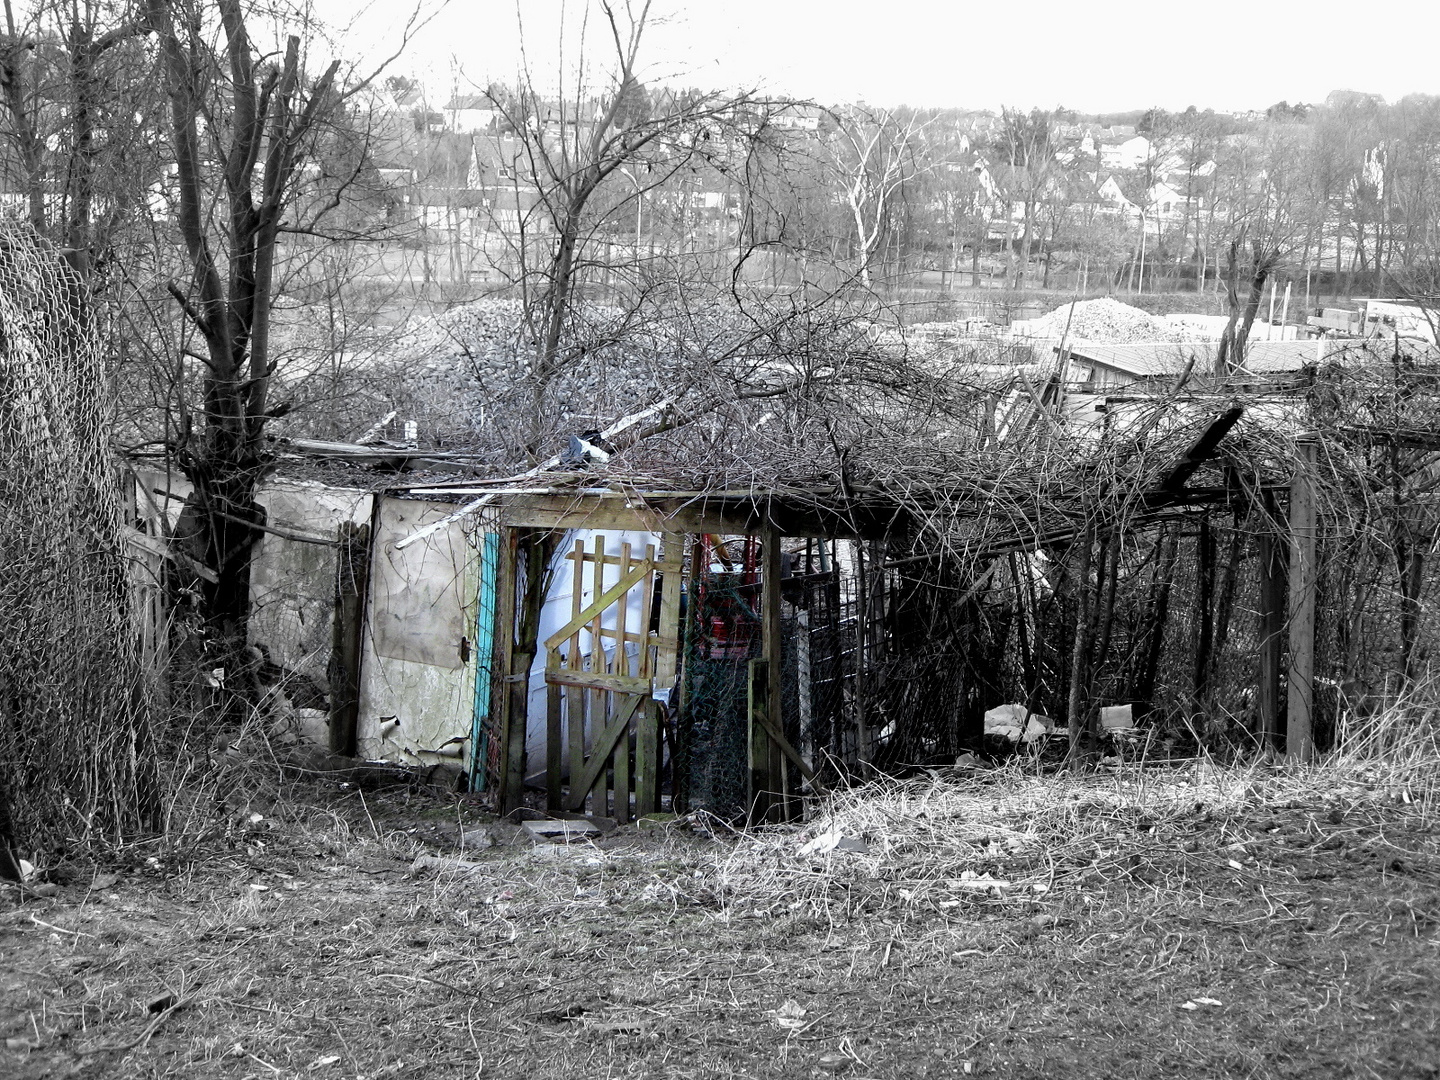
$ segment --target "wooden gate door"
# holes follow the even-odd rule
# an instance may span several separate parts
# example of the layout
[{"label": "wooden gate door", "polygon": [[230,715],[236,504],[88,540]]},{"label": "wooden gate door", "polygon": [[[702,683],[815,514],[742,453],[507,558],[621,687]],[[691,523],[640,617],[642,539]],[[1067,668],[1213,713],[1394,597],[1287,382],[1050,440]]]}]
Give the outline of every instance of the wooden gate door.
[{"label": "wooden gate door", "polygon": [[[603,533],[577,540],[567,558],[573,562],[573,603],[571,620],[545,641],[547,700],[547,804],[550,810],[587,811],[623,822],[658,809],[662,768],[661,726],[677,675],[680,588],[684,537],[666,534],[661,554],[652,543],[637,554],[627,542],[610,554]],[[591,603],[581,604],[587,582]]]}]

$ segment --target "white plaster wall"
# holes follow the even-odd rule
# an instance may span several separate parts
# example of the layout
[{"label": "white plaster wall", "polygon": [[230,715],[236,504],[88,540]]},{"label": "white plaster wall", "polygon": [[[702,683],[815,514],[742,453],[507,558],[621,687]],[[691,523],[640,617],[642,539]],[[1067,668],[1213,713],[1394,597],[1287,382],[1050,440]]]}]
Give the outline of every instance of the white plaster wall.
[{"label": "white plaster wall", "polygon": [[469,762],[476,664],[475,621],[480,555],[467,539],[463,524],[457,521],[400,551],[395,543],[456,510],[454,504],[383,498],[376,516],[376,533],[372,547],[357,737],[361,757],[413,763]]},{"label": "white plaster wall", "polygon": [[[263,647],[274,663],[328,692],[327,668],[332,652],[337,548],[264,533],[255,550],[251,571],[252,611],[249,632],[250,641]],[[334,540],[344,522],[367,526],[371,517],[373,497],[367,492],[292,480],[273,480],[261,486],[256,498],[266,508],[268,524],[298,533]]]}]

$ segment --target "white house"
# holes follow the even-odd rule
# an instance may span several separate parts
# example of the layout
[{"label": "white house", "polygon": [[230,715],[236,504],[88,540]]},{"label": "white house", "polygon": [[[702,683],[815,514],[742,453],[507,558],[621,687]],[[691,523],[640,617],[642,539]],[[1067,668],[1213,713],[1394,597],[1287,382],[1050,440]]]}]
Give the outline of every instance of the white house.
[{"label": "white house", "polygon": [[1101,164],[1107,169],[1129,169],[1138,168],[1151,156],[1153,149],[1151,142],[1143,136],[1137,135],[1118,143],[1108,144],[1100,146]]},{"label": "white house", "polygon": [[450,131],[462,134],[470,134],[490,131],[499,115],[498,111],[490,105],[488,98],[478,95],[460,95],[452,98],[444,107],[445,127]]}]

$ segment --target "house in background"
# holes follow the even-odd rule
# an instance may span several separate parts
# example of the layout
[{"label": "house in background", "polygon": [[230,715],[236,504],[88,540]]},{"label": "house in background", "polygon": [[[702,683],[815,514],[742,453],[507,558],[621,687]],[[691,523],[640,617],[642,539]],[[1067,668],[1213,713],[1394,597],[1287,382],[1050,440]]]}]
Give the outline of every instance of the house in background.
[{"label": "house in background", "polygon": [[459,134],[470,134],[493,131],[500,115],[490,102],[488,96],[481,94],[455,95],[445,105],[443,111],[447,131]]}]

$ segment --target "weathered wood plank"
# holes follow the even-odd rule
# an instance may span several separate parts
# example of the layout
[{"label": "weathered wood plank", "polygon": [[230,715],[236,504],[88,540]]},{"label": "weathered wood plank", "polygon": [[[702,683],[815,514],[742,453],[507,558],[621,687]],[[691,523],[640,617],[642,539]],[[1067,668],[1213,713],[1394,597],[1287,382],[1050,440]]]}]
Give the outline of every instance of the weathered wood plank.
[{"label": "weathered wood plank", "polygon": [[[586,707],[586,695],[582,692],[562,691],[565,696],[569,741],[569,775],[570,791],[574,791],[576,779],[583,769],[585,761]],[[572,580],[572,623],[582,608],[583,558],[585,547],[583,539],[576,539],[573,555],[576,559],[574,574]],[[570,637],[567,659],[569,666],[577,669],[581,667],[580,648],[580,633],[578,629]]]},{"label": "weathered wood plank", "polygon": [[552,683],[547,686],[547,733],[546,808],[552,812],[561,809],[562,801],[563,727],[563,691],[560,685]]},{"label": "weathered wood plank", "polygon": [[616,741],[628,728],[635,711],[644,699],[638,696],[630,696],[625,703],[617,706],[616,714],[595,739],[590,757],[578,777],[572,776],[569,796],[567,800],[567,810],[577,810],[607,767]]},{"label": "weathered wood plank", "polygon": [[[599,616],[649,573],[654,564],[642,562],[621,577],[615,585],[598,595],[596,600],[575,616],[562,629],[555,632],[545,643],[546,649],[552,649],[593,620],[597,624],[593,630],[596,648],[600,637],[599,626]],[[599,572],[603,564],[595,563],[597,591],[601,580]],[[603,544],[603,537],[596,536],[597,544]]]},{"label": "weathered wood plank", "polygon": [[[763,719],[768,722],[768,727],[777,732],[783,731],[782,706],[781,573],[780,537],[776,530],[768,527],[762,534],[761,562],[762,566],[762,649],[768,666],[767,697]],[[772,739],[767,741],[766,769],[768,789],[781,795],[780,817],[789,818],[790,810],[785,763],[778,747]]]},{"label": "weathered wood plank", "polygon": [[[653,682],[645,677],[616,675],[606,671],[587,671],[562,667],[544,672],[547,684],[586,689],[598,693],[615,692],[625,694],[641,694],[649,696]],[[603,651],[598,662],[603,663]]]},{"label": "weathered wood plank", "polygon": [[514,664],[517,574],[519,530],[507,528],[502,530],[496,593],[497,670],[505,676],[494,681],[494,698],[492,710],[500,736],[499,779],[498,803],[501,813],[507,812],[518,805],[523,782],[523,740],[519,748],[520,776],[516,776],[512,713],[515,701],[509,677]]},{"label": "weathered wood plank", "polygon": [[[636,726],[635,773],[636,814],[640,816],[658,810],[660,757],[659,750],[659,725],[661,721],[658,706],[652,701],[643,705],[637,714]],[[649,630],[652,619],[654,595],[654,572],[643,582],[639,630],[642,641],[638,657],[638,676],[653,679],[656,646],[652,642]],[[644,557],[648,561],[655,562],[655,547],[647,544]]]},{"label": "weathered wood plank", "polygon": [[1289,599],[1290,603],[1289,633],[1290,659],[1288,686],[1286,751],[1288,759],[1305,761],[1312,759],[1315,752],[1312,721],[1313,709],[1317,576],[1316,512],[1313,475],[1316,451],[1314,440],[1297,441],[1298,459],[1291,490],[1289,515],[1290,533]]}]

